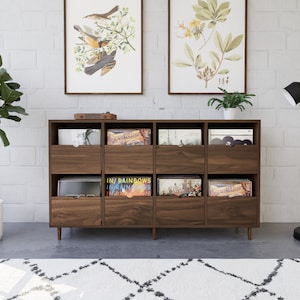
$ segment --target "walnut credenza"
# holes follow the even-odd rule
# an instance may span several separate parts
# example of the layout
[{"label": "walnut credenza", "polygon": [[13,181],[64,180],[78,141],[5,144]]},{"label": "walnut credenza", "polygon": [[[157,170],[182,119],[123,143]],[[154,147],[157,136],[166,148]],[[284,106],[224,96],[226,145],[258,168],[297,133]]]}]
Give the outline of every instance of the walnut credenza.
[{"label": "walnut credenza", "polygon": [[[50,227],[58,227],[58,239],[61,239],[61,228],[66,227],[109,228],[151,228],[155,240],[157,228],[248,228],[248,239],[251,239],[253,227],[259,227],[260,221],[260,120],[98,120],[49,120],[49,213]],[[146,175],[152,178],[152,191],[151,196],[123,197],[111,197],[106,195],[105,178],[110,175]],[[158,196],[157,191],[157,178],[161,175],[199,175],[202,180],[202,195],[193,197]],[[85,175],[96,175],[101,178],[100,195],[93,197],[71,197],[58,195],[58,183],[61,178],[68,175],[80,176]],[[252,181],[252,195],[247,197],[210,197],[208,190],[208,181],[215,178],[246,178]],[[117,128],[151,128],[151,138],[149,144],[132,146],[120,145],[107,145],[107,130]],[[163,145],[159,143],[158,134],[160,129],[201,129],[201,145]],[[96,145],[84,145],[76,146],[59,144],[59,133],[60,129],[96,129],[100,134],[100,142]],[[212,144],[210,135],[211,130],[242,130],[251,130],[254,139],[250,145],[236,145]]]}]

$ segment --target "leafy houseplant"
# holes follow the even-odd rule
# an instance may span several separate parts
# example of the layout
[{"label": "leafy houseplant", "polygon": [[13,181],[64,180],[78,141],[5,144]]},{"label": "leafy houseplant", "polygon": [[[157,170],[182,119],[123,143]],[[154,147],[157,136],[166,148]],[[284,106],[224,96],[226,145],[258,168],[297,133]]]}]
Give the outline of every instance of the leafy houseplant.
[{"label": "leafy houseplant", "polygon": [[242,111],[245,110],[245,104],[252,106],[253,106],[252,102],[250,101],[251,97],[255,97],[255,94],[245,94],[238,92],[229,93],[226,90],[219,87],[219,88],[224,94],[223,98],[222,99],[216,98],[211,98],[208,102],[208,106],[213,106],[216,102],[217,104],[216,109],[219,110],[220,108],[224,108],[225,110],[231,108],[238,108]]},{"label": "leafy houseplant", "polygon": [[[14,113],[25,115],[28,115],[24,108],[20,106],[16,106],[14,102],[18,102],[23,93],[17,90],[20,88],[20,84],[10,81],[13,80],[6,70],[6,69],[2,67],[2,58],[0,54],[0,123],[2,118],[3,118],[19,122],[21,121],[21,118]],[[0,137],[5,147],[10,144],[5,132],[5,131],[0,128]]]}]

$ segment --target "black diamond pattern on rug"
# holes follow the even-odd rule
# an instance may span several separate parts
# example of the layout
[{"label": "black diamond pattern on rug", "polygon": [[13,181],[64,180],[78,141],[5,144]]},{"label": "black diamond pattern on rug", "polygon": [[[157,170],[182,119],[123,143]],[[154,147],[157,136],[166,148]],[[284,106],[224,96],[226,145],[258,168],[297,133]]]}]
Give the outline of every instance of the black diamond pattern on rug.
[{"label": "black diamond pattern on rug", "polygon": [[217,300],[232,299],[249,300],[253,299],[257,300],[282,299],[295,300],[300,299],[300,288],[298,282],[300,275],[300,259],[294,259],[7,259],[0,260],[0,299],[10,300],[15,299],[25,300],[32,299],[73,300],[77,299],[142,300],[154,299],[161,300],[210,299]]}]

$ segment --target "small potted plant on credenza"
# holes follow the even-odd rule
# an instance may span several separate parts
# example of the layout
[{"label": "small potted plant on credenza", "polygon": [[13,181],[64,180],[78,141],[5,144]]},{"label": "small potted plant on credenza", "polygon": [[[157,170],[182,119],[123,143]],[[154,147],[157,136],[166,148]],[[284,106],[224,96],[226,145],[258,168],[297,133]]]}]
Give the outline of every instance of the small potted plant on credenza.
[{"label": "small potted plant on credenza", "polygon": [[245,105],[248,105],[253,106],[253,105],[250,99],[255,96],[255,94],[251,94],[236,92],[230,93],[228,92],[224,89],[219,87],[219,88],[224,94],[222,98],[213,98],[209,99],[208,104],[208,106],[213,106],[216,102],[216,107],[214,107],[218,110],[222,108],[223,108],[224,112],[224,119],[235,119],[237,111],[241,111],[245,110]]}]

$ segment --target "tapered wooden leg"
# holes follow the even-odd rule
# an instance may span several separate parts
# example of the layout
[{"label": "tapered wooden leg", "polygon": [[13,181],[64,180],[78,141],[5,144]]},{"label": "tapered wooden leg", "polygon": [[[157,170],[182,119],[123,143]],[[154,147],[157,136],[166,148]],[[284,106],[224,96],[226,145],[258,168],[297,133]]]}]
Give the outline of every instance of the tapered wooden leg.
[{"label": "tapered wooden leg", "polygon": [[248,240],[252,240],[252,228],[250,227],[248,227]]},{"label": "tapered wooden leg", "polygon": [[157,229],[156,228],[152,228],[152,236],[153,240],[156,240],[157,236]]},{"label": "tapered wooden leg", "polygon": [[58,227],[57,230],[58,240],[61,240],[61,233],[62,231],[61,227]]}]

